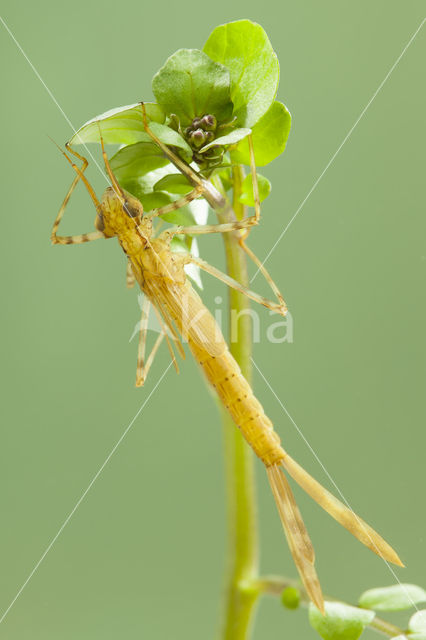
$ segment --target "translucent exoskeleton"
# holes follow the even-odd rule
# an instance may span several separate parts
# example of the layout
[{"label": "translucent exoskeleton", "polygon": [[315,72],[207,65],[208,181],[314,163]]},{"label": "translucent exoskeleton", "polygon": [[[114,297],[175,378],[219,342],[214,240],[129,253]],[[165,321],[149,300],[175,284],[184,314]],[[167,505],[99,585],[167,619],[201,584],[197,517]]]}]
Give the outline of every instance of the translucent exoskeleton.
[{"label": "translucent exoskeleton", "polygon": [[[54,223],[51,237],[53,244],[75,244],[116,237],[127,258],[127,285],[132,286],[136,281],[145,295],[140,326],[136,382],[137,386],[143,385],[154,357],[162,341],[166,341],[174,365],[178,370],[176,350],[184,357],[182,340],[187,341],[190,350],[246,440],[264,464],[291,552],[307,593],[320,611],[324,612],[323,595],[314,565],[314,550],[284,470],[325,510],[364,544],[384,559],[403,566],[397,554],[382,537],[306,472],[281,446],[280,439],[233,357],[215,320],[191,285],[184,270],[185,265],[192,262],[215,277],[246,295],[252,300],[284,316],[287,310],[283,297],[261,262],[247,246],[245,241],[251,229],[260,221],[260,207],[252,140],[249,136],[255,212],[253,216],[229,223],[188,227],[174,227],[156,235],[153,230],[153,219],[177,209],[200,196],[209,200],[211,184],[158,139],[150,129],[142,103],[141,114],[145,130],[166,156],[187,178],[194,188],[191,192],[169,205],[145,214],[139,200],[121,188],[111,169],[100,130],[100,138],[105,167],[111,183],[99,201],[84,172],[88,165],[87,160],[67,144],[64,154],[76,174]],[[237,233],[240,245],[261,271],[275,294],[276,301],[271,301],[245,287],[199,258],[171,251],[171,239],[177,234],[206,234],[210,233]],[[96,209],[95,231],[80,235],[58,236],[57,231],[71,194],[80,180],[84,183]],[[158,317],[161,329],[150,355],[146,357],[146,339],[150,306]],[[69,153],[82,163],[78,167]]]}]

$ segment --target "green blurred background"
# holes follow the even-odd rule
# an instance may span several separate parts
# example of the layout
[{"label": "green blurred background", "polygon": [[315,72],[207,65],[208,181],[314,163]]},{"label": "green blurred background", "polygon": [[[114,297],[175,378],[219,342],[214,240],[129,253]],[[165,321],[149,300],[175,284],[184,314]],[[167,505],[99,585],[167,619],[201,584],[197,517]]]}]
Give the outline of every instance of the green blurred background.
[{"label": "green blurred background", "polygon": [[[268,267],[284,293],[294,319],[294,344],[270,345],[265,339],[254,347],[256,362],[350,503],[396,547],[408,568],[394,571],[400,580],[426,585],[425,444],[425,318],[426,224],[423,205],[425,96],[424,69],[426,34],[423,28],[271,256]],[[49,237],[52,223],[73,174],[45,134],[63,144],[72,130],[7,32],[0,24],[2,155],[2,444],[1,448],[0,609],[5,610],[164,370],[169,355],[162,349],[144,390],[134,389],[136,341],[128,342],[139,313],[136,292],[126,291],[124,258],[114,242],[72,247],[51,247]],[[220,610],[225,547],[225,517],[221,430],[216,409],[194,364],[188,359],[178,377],[171,369],[0,627],[0,637],[10,640],[200,639],[214,637]],[[264,25],[282,65],[279,95],[293,114],[293,126],[285,155],[263,171],[272,180],[273,192],[264,205],[262,224],[251,236],[253,248],[264,258],[424,17],[424,3],[313,1],[290,3],[219,0],[213,3],[81,2],[25,2],[2,0],[2,16],[75,127],[109,108],[152,98],[150,78],[177,47],[201,47],[215,25],[246,16]],[[317,564],[325,592],[352,602],[363,589],[396,582],[388,567],[345,532],[305,496],[297,494],[317,551]],[[258,472],[263,572],[296,576],[260,462]],[[315,638],[304,611],[286,613],[274,599],[264,599],[260,604],[254,639]],[[328,487],[328,479],[258,374],[254,387],[290,453]],[[64,223],[64,233],[90,231],[95,213],[85,192],[78,189]],[[223,267],[221,238],[205,238],[200,245],[205,258]],[[204,296],[210,307],[225,288],[206,277]],[[99,194],[106,187],[95,167],[88,172]],[[271,318],[261,311],[264,332]]]}]

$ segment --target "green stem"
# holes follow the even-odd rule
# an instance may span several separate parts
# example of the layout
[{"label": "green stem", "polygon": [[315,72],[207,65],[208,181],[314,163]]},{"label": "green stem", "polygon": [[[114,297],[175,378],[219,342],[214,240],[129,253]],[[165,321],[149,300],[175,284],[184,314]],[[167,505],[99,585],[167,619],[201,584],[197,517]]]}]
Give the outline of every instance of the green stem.
[{"label": "green stem", "polygon": [[[257,590],[257,592],[276,596],[280,596],[285,589],[289,587],[294,587],[299,590],[302,604],[307,607],[310,603],[309,597],[304,589],[300,587],[300,583],[296,580],[290,579],[285,577],[267,576],[268,577],[258,579],[253,585],[253,589]],[[393,638],[399,635],[403,635],[404,631],[398,627],[376,616],[367,626],[377,632],[390,638]],[[343,602],[339,599],[328,596],[324,596],[326,601]]]},{"label": "green stem", "polygon": [[[222,410],[222,417],[224,438],[225,480],[227,504],[228,540],[228,558],[226,572],[226,589],[224,618],[221,636],[222,640],[247,640],[250,636],[254,610],[259,591],[252,586],[256,581],[258,574],[258,532],[253,453],[242,437],[228,413]],[[229,293],[229,307],[230,349],[247,380],[251,383],[252,371],[251,359],[252,347],[252,333],[250,316],[247,312],[250,306],[247,297],[230,288]],[[217,187],[220,200],[210,196],[210,204],[214,206],[220,222],[227,222],[244,217],[244,207],[238,201],[243,176],[241,168],[237,167],[233,172],[234,201],[232,206],[225,200],[221,183],[217,178],[213,178],[213,184]],[[238,233],[223,234],[227,268],[227,273],[232,277],[246,286],[248,282],[246,258],[238,243]]]},{"label": "green stem", "polygon": [[[286,587],[296,587],[300,592],[302,605],[309,606],[310,600],[305,590],[301,588],[298,581],[282,577],[258,578],[258,539],[257,506],[254,476],[254,456],[228,413],[222,409],[228,525],[228,558],[224,623],[221,635],[221,640],[249,640],[256,602],[262,594],[280,596]],[[229,303],[230,349],[250,385],[252,376],[251,356],[252,352],[251,316],[247,313],[250,307],[247,296],[229,288]],[[235,166],[232,171],[233,187],[233,202],[231,207],[218,175],[213,177],[204,196],[211,207],[215,210],[220,224],[244,218],[245,211],[239,200],[244,175],[241,166]],[[246,258],[239,245],[237,233],[225,233],[223,237],[228,275],[247,287],[248,281]],[[368,627],[390,638],[405,634],[400,628],[376,616]],[[325,600],[342,602],[326,595]]]}]

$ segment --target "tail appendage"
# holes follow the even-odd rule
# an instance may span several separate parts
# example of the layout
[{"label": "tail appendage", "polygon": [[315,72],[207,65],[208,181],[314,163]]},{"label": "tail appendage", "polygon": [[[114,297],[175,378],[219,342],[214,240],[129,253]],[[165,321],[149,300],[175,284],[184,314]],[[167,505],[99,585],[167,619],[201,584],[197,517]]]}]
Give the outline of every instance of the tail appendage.
[{"label": "tail appendage", "polygon": [[313,547],[291,489],[287,480],[278,465],[273,465],[267,468],[268,477],[291,553],[305,588],[312,601],[323,614],[324,612],[324,600],[318,577],[314,566],[315,556]]},{"label": "tail appendage", "polygon": [[287,453],[282,462],[284,467],[290,475],[317,503],[361,542],[383,559],[402,567],[404,566],[397,554],[389,544],[369,525],[327,490],[323,487],[294,460]]},{"label": "tail appendage", "polygon": [[243,376],[238,365],[223,342],[222,354],[214,355],[201,348],[198,342],[190,339],[189,343],[193,353],[223,404],[227,409],[247,442],[266,467],[269,481],[288,543],[297,568],[307,593],[319,610],[324,612],[324,601],[318,577],[314,567],[314,550],[284,470],[327,512],[364,544],[386,561],[403,566],[397,554],[379,534],[308,474],[282,447],[278,436],[259,402],[255,397],[249,384]]},{"label": "tail appendage", "polygon": [[281,464],[293,479],[326,511],[349,531],[359,540],[383,559],[399,566],[404,566],[397,554],[387,542],[370,526],[322,486],[295,461],[287,453],[280,463],[267,466],[267,474],[290,550],[306,591],[312,601],[320,611],[324,614],[324,602],[321,588],[314,564],[315,557],[313,547],[290,486],[279,464]]}]

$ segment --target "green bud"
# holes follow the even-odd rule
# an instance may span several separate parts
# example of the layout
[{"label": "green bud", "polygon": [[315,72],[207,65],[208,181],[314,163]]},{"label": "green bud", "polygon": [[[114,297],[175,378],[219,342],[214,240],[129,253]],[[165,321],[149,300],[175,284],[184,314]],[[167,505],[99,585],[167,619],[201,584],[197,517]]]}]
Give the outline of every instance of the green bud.
[{"label": "green bud", "polygon": [[201,123],[202,118],[198,117],[195,117],[192,122],[191,124],[191,128],[194,130],[200,127],[201,126],[200,122]]},{"label": "green bud", "polygon": [[214,131],[207,131],[205,137],[206,143],[208,143],[214,140],[215,136],[213,132]]},{"label": "green bud", "polygon": [[300,591],[296,588],[292,587],[288,587],[281,593],[281,601],[284,607],[291,610],[294,610],[298,608],[300,604]]},{"label": "green bud", "polygon": [[180,122],[179,117],[175,114],[170,114],[169,125],[172,128],[176,131],[179,131],[180,127]]},{"label": "green bud", "polygon": [[216,130],[217,124],[217,120],[215,116],[213,115],[208,114],[203,116],[201,120],[200,125],[203,129],[210,132],[214,132]]},{"label": "green bud", "polygon": [[194,147],[198,149],[205,144],[206,138],[206,133],[201,129],[199,128],[197,129],[191,133],[190,138],[190,142]]}]

